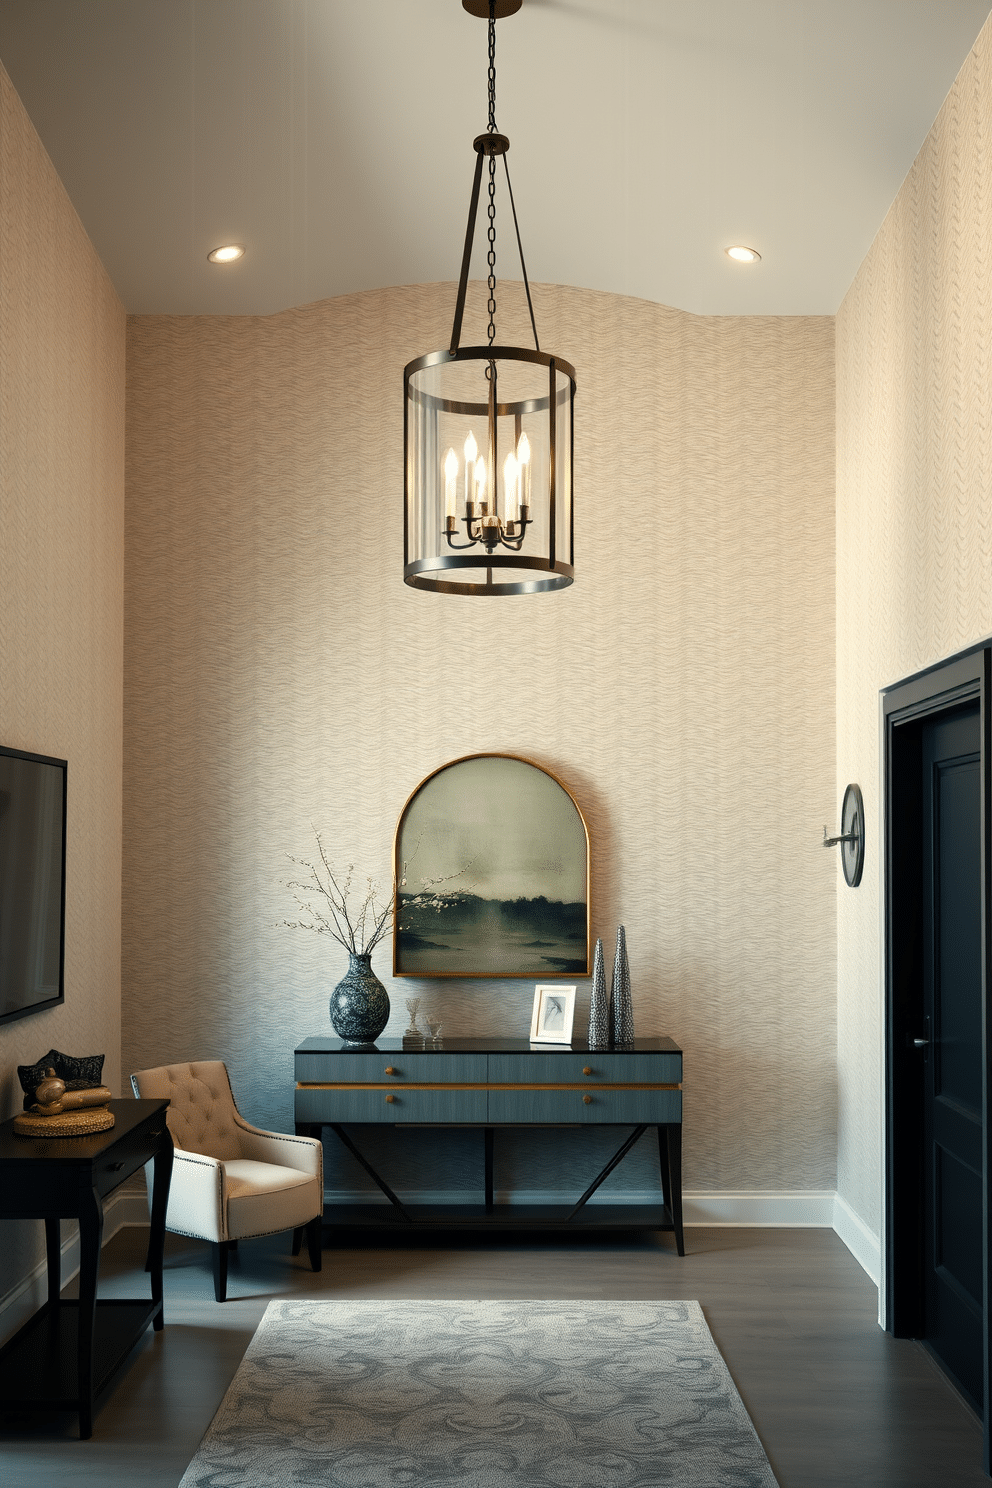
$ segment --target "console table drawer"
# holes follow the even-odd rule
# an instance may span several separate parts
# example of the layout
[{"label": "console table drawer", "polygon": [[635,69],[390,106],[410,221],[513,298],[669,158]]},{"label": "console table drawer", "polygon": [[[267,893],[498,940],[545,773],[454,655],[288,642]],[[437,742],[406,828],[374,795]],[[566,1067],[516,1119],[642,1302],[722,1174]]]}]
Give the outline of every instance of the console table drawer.
[{"label": "console table drawer", "polygon": [[114,1144],[113,1152],[102,1158],[95,1166],[95,1186],[102,1197],[106,1196],[153,1158],[167,1125],[164,1110],[152,1120],[123,1137]]},{"label": "console table drawer", "polygon": [[682,1079],[682,1053],[611,1053],[551,1053],[530,1052],[518,1054],[490,1053],[488,1074],[489,1084],[568,1084],[572,1083],[639,1084],[679,1084]]},{"label": "console table drawer", "polygon": [[296,1088],[296,1122],[318,1124],[414,1123],[433,1124],[485,1124],[487,1119],[487,1093],[486,1089],[428,1088],[404,1087],[398,1083],[396,1087],[381,1084],[374,1088],[339,1087],[335,1088]]},{"label": "console table drawer", "polygon": [[492,1124],[536,1124],[563,1125],[575,1123],[604,1124],[657,1124],[680,1123],[682,1118],[682,1094],[680,1090],[662,1089],[631,1090],[602,1088],[585,1091],[581,1089],[520,1089],[489,1090],[488,1121]]},{"label": "console table drawer", "polygon": [[296,1081],[302,1084],[317,1084],[326,1082],[354,1084],[373,1084],[413,1082],[419,1084],[485,1084],[487,1077],[487,1054],[425,1052],[381,1053],[336,1053],[297,1051],[295,1058]]}]

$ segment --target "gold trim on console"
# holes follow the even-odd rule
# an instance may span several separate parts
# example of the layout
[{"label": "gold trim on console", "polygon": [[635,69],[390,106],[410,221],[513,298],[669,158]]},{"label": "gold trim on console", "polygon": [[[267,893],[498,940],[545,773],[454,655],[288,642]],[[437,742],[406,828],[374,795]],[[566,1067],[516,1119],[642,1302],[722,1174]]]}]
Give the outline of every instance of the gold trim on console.
[{"label": "gold trim on console", "polygon": [[[561,1091],[590,1090],[589,1084],[565,1083],[560,1084],[532,1083],[426,1083],[404,1082],[402,1086],[370,1082],[348,1082],[336,1083],[314,1082],[298,1082],[296,1088],[300,1090],[366,1091],[383,1090],[415,1090],[441,1092],[474,1090],[479,1091],[499,1090],[520,1091]],[[680,1090],[682,1085],[675,1083],[612,1083],[591,1087],[601,1091],[655,1091]]]}]

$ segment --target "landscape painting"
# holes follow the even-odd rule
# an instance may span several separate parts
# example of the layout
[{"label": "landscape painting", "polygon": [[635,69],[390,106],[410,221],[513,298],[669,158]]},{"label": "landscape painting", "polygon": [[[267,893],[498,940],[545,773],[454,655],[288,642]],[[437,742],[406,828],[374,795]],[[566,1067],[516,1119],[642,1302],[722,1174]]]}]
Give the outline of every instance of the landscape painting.
[{"label": "landscape painting", "polygon": [[394,974],[424,977],[570,977],[589,974],[589,851],[586,825],[573,797],[550,773],[526,760],[506,755],[477,755],[454,761],[429,776],[410,797],[398,823],[395,842]]}]

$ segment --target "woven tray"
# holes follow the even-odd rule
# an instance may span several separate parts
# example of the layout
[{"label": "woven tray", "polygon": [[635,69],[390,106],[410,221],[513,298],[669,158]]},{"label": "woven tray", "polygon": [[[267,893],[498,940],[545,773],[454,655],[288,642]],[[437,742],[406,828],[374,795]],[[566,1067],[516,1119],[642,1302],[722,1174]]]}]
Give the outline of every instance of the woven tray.
[{"label": "woven tray", "polygon": [[112,1128],[116,1122],[113,1113],[104,1108],[96,1109],[91,1108],[64,1112],[51,1116],[23,1113],[14,1118],[14,1132],[20,1136],[46,1138],[88,1135]]}]

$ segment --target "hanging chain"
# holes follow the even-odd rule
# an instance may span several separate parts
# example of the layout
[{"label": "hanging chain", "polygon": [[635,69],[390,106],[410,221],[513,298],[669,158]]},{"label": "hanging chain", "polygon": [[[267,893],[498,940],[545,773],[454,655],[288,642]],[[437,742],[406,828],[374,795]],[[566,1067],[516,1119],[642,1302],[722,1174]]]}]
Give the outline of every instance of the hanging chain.
[{"label": "hanging chain", "polygon": [[[488,211],[488,306],[489,322],[487,331],[488,343],[491,347],[495,342],[496,285],[496,226],[495,187],[496,157],[494,153],[489,153]],[[495,109],[496,105],[495,22],[495,0],[490,0],[489,7],[488,51],[488,101],[489,105],[488,130],[491,135],[496,133]]]}]

